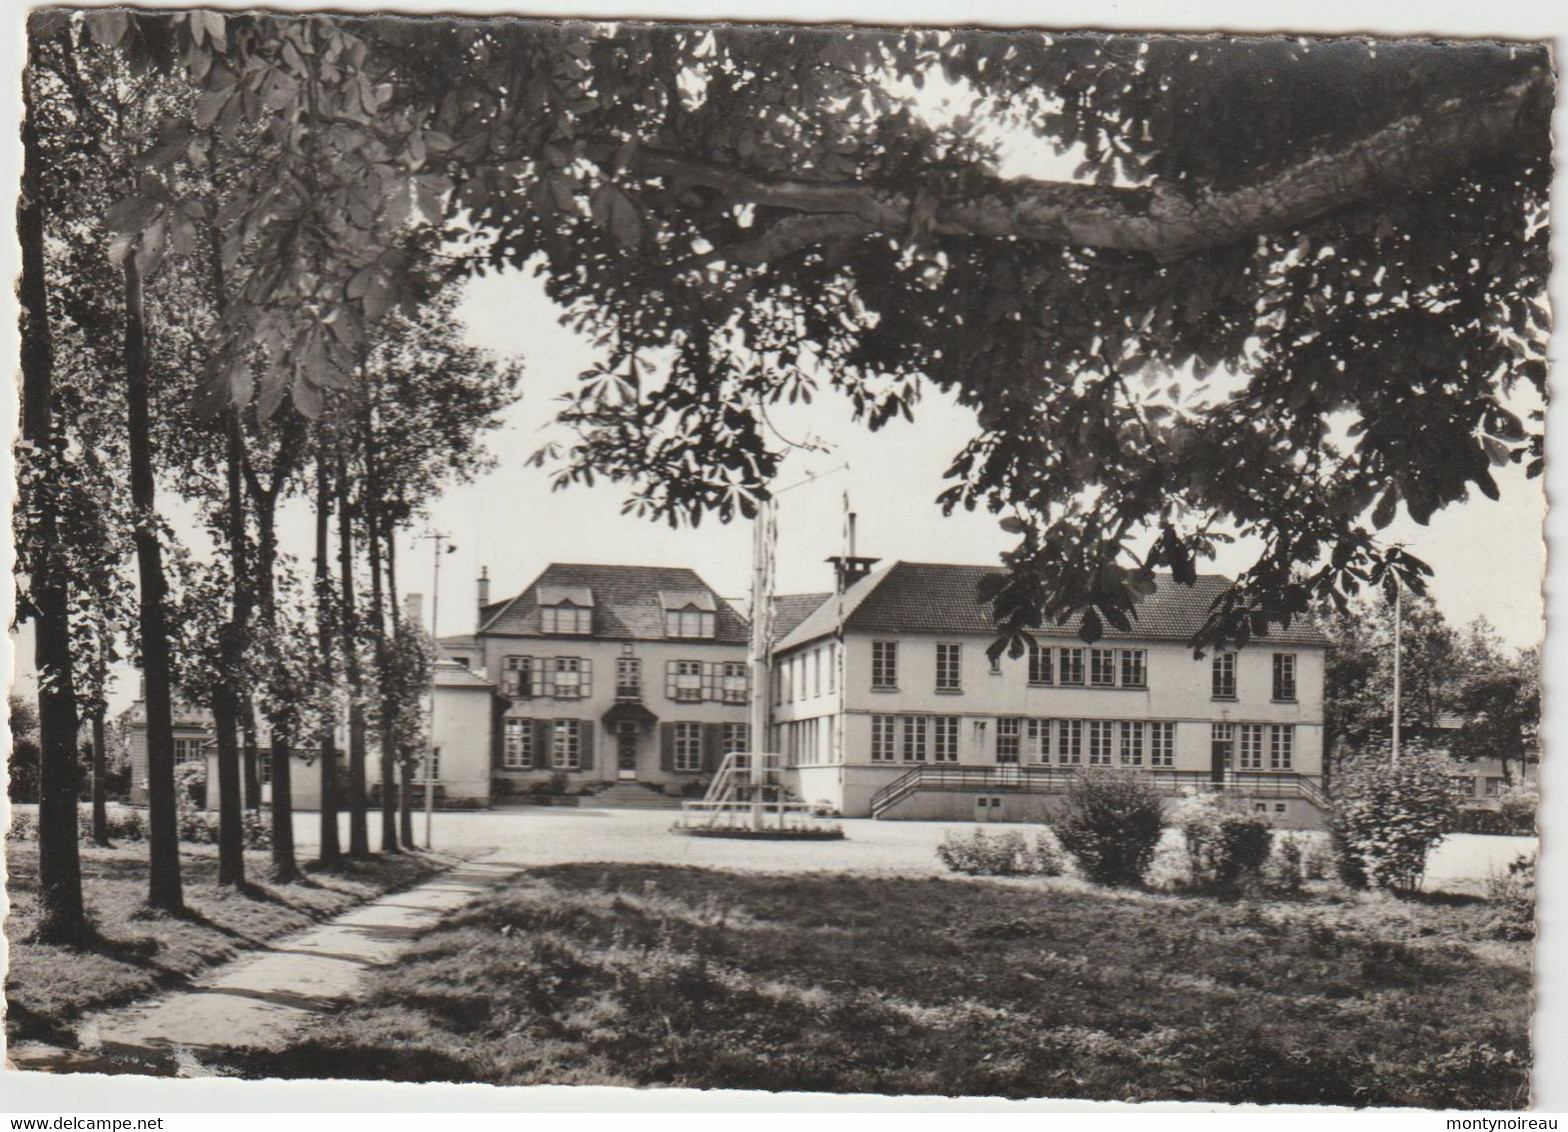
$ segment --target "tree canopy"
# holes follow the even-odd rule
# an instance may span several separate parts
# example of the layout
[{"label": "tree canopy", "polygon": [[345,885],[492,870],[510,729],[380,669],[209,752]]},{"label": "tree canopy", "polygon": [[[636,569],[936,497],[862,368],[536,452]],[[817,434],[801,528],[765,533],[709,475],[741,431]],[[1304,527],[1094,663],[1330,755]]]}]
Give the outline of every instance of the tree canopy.
[{"label": "tree canopy", "polygon": [[[672,522],[753,514],[781,460],[760,419],[766,405],[835,389],[870,428],[911,412],[928,383],[975,410],[979,432],[954,455],[944,505],[989,508],[1020,538],[991,597],[1005,639],[1085,611],[1084,635],[1129,624],[1158,567],[1186,580],[1219,539],[1243,535],[1262,548],[1196,641],[1239,640],[1373,583],[1421,589],[1427,566],[1377,537],[1402,509],[1418,523],[1476,491],[1496,497],[1492,468],[1514,462],[1540,472],[1552,69],[1543,45],[486,20],[413,20],[252,13],[96,11],[82,18],[96,48],[188,77],[189,111],[167,117],[145,156],[143,186],[111,212],[118,254],[156,259],[183,244],[199,207],[178,194],[178,171],[212,135],[261,137],[254,168],[216,206],[226,265],[241,274],[221,326],[209,390],[216,400],[319,413],[326,391],[352,384],[367,327],[394,305],[417,306],[428,271],[540,270],[564,317],[604,347],[563,413],[579,440],[546,458],[565,482],[600,476],[627,483],[637,510]],[[35,39],[82,33],[70,17],[52,11],[32,17]],[[1065,157],[1077,167],[1067,179],[1032,173]]]}]

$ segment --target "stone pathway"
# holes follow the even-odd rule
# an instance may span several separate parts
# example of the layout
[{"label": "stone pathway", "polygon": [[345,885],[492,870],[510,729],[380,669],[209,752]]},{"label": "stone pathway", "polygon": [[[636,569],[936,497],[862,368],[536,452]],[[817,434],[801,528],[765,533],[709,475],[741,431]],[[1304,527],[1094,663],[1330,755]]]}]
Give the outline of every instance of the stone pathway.
[{"label": "stone pathway", "polygon": [[8,1068],[48,1071],[214,1076],[213,1055],[224,1047],[283,1048],[310,1019],[356,994],[368,969],[391,961],[417,936],[521,866],[502,852],[466,862],[424,883],[358,907],[329,922],[298,932],[202,974],[187,987],[83,1017],[77,1026],[78,1048],[73,1050],[37,1043],[18,1044],[7,1051]]}]

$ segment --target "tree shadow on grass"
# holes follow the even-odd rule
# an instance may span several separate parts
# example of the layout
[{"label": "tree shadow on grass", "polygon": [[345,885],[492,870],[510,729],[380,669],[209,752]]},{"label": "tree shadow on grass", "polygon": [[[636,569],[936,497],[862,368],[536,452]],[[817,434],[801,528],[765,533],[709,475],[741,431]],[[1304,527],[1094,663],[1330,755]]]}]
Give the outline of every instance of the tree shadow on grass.
[{"label": "tree shadow on grass", "polygon": [[332,1044],[328,1046],[309,1041],[281,1051],[249,1050],[230,1050],[223,1055],[224,1068],[243,1078],[254,1080],[269,1078],[300,1079],[336,1079],[426,1083],[431,1082],[468,1083],[477,1080],[475,1068],[467,1061],[426,1049]]}]

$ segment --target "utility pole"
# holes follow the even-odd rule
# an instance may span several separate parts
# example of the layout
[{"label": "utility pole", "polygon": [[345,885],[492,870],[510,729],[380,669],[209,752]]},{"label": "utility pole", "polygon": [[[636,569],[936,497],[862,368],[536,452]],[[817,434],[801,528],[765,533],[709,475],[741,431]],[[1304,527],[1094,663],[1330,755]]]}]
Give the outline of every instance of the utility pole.
[{"label": "utility pole", "polygon": [[[432,666],[429,691],[429,733],[424,760],[425,808],[424,839],[427,852],[432,846],[433,804],[434,799],[436,678],[435,665],[439,660],[438,631],[439,573],[443,542],[451,536],[442,532],[430,531],[419,537],[433,541],[433,576],[431,596],[432,618],[431,622]],[[445,553],[453,553],[456,545],[446,544]]]},{"label": "utility pole", "polygon": [[768,731],[772,605],[772,577],[774,501],[766,497],[760,500],[754,526],[751,596],[751,629],[750,652],[751,695],[749,718],[751,757],[750,773],[752,824],[755,829],[763,829],[762,798],[766,777],[764,752],[768,749]]}]

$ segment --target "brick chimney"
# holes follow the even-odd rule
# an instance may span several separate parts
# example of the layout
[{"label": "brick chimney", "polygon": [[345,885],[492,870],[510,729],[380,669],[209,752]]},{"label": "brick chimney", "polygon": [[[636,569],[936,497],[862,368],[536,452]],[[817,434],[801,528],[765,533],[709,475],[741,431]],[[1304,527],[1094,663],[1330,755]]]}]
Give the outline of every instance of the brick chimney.
[{"label": "brick chimney", "polygon": [[845,555],[828,557],[826,561],[833,565],[837,582],[840,588],[847,589],[857,581],[869,574],[880,559],[873,557],[856,556],[856,514],[852,512],[847,515],[847,551]]},{"label": "brick chimney", "polygon": [[477,592],[477,611],[476,630],[483,628],[483,611],[490,602],[490,584],[487,567],[483,566],[476,584]]}]

